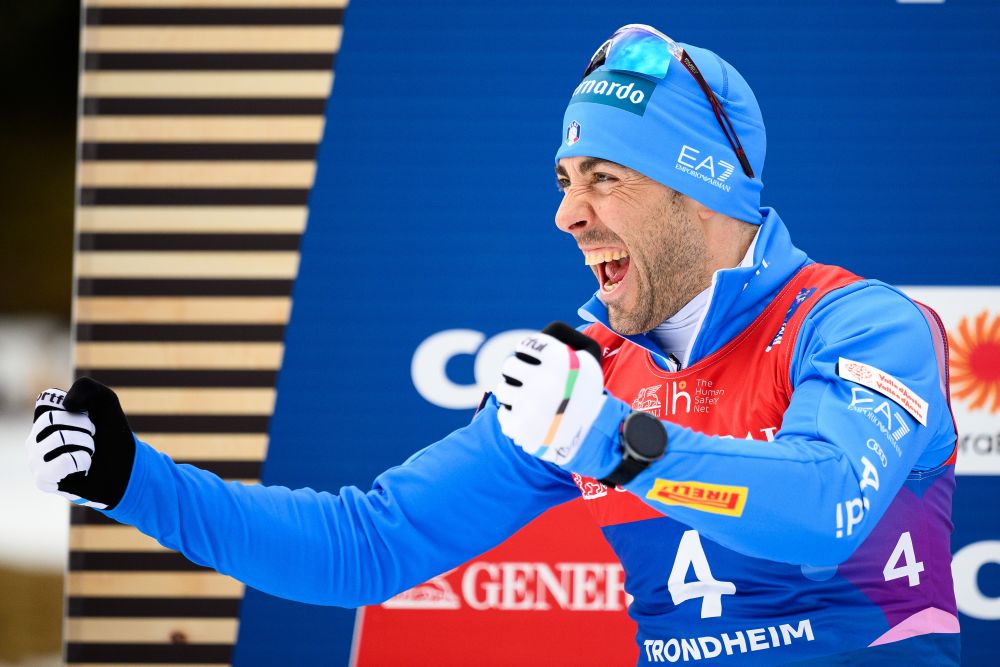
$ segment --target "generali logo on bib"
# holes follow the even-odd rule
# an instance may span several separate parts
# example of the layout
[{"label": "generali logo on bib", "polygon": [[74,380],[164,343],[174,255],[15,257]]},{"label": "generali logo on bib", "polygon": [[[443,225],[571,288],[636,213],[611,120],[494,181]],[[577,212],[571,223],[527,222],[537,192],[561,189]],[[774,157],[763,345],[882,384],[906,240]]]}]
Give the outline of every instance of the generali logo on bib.
[{"label": "generali logo on bib", "polygon": [[[609,491],[609,487],[594,479],[590,478],[586,478],[577,473],[572,473],[572,478],[574,482],[581,491],[581,495],[584,500],[595,500],[607,496]],[[611,487],[611,491],[618,493],[626,493],[625,489],[621,487]]]},{"label": "generali logo on bib", "polygon": [[[385,602],[382,606],[391,609],[422,609],[455,610],[466,608],[478,611],[496,610],[507,611],[545,611],[556,609],[575,611],[623,611],[628,603],[624,589],[624,570],[619,562],[508,562],[474,561],[460,571],[452,571],[405,591]],[[459,577],[457,592],[448,578]]]},{"label": "generali logo on bib", "polygon": [[661,413],[662,405],[657,393],[662,386],[658,384],[640,389],[631,406],[634,410],[646,412],[655,416],[659,417]]}]

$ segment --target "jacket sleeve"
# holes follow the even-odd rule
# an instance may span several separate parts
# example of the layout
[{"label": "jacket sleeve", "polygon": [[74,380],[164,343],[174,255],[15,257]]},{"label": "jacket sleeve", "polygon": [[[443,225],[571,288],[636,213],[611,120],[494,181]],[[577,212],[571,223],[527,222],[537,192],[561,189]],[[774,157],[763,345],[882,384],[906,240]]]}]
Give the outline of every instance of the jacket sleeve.
[{"label": "jacket sleeve", "polygon": [[[867,537],[909,475],[922,475],[946,462],[952,452],[956,438],[928,323],[916,305],[884,284],[864,282],[831,293],[812,310],[800,331],[790,371],[792,398],[773,441],[765,442],[708,436],[665,421],[669,442],[666,455],[625,487],[658,510],[694,528],[720,544],[748,555],[784,562],[822,566],[844,562]],[[862,411],[850,410],[853,399],[876,396],[871,405],[878,405],[887,398],[845,378],[837,363],[843,358],[872,366],[893,377],[927,404],[926,426],[895,401],[889,401],[894,419],[901,419],[911,431],[896,449]],[[728,515],[660,503],[652,492],[657,480],[696,482],[733,487],[745,497],[741,511]],[[594,470],[607,474],[615,462],[592,462]],[[605,411],[611,419],[620,418],[622,409]],[[845,530],[849,511],[852,530]]]},{"label": "jacket sleeve", "polygon": [[368,493],[347,486],[338,493],[224,482],[213,474],[190,465],[180,465],[139,441],[130,483],[120,504],[107,514],[113,519],[133,526],[194,561],[274,595],[303,602],[350,607],[380,602],[495,546],[546,509],[579,495],[568,473],[526,455],[502,434],[495,418],[496,404],[491,400],[470,423],[379,476]]}]

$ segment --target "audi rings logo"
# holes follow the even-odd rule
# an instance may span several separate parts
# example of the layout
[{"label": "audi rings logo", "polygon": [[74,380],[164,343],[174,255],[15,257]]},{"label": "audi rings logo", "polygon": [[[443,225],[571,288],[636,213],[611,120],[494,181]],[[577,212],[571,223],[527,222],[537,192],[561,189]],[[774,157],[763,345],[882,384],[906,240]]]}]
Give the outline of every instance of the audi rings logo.
[{"label": "audi rings logo", "polygon": [[[443,408],[461,410],[476,408],[484,392],[491,390],[495,383],[504,360],[510,355],[518,342],[526,336],[535,332],[531,330],[513,330],[502,332],[488,339],[483,332],[470,329],[449,329],[431,335],[416,348],[411,363],[411,375],[412,381],[419,394],[430,403]],[[474,384],[460,384],[448,376],[447,367],[450,360],[459,355],[474,355]]]}]

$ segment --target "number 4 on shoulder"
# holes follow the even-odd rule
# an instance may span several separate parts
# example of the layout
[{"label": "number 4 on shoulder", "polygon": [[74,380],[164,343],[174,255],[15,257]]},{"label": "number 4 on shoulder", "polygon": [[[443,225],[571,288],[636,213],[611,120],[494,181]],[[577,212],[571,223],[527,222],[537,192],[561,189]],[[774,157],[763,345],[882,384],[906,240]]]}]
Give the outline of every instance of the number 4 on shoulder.
[{"label": "number 4 on shoulder", "polygon": [[907,531],[902,533],[883,570],[884,581],[890,581],[904,577],[908,578],[909,587],[919,586],[920,580],[919,573],[925,569],[922,561],[917,561],[914,551],[911,534]]}]

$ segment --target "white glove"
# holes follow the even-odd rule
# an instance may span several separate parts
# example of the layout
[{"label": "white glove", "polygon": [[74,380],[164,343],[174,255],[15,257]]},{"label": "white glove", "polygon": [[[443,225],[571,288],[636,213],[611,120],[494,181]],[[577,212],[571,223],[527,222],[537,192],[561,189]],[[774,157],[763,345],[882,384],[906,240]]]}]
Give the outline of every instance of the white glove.
[{"label": "white glove", "polygon": [[[546,332],[524,338],[501,368],[502,376],[493,393],[501,405],[498,418],[502,431],[529,454],[561,466],[566,464],[574,458],[607,398],[604,392],[601,366],[595,357],[583,350],[576,350]],[[577,336],[587,338],[566,325],[560,325]]]},{"label": "white glove", "polygon": [[30,433],[25,442],[30,469],[34,476],[36,486],[43,491],[58,494],[76,504],[103,509],[108,506],[103,503],[85,500],[79,496],[60,489],[60,483],[71,475],[84,476],[89,473],[95,449],[94,436],[96,429],[87,413],[69,412],[62,405],[67,392],[58,389],[50,388],[41,393],[35,403],[35,419]]}]

